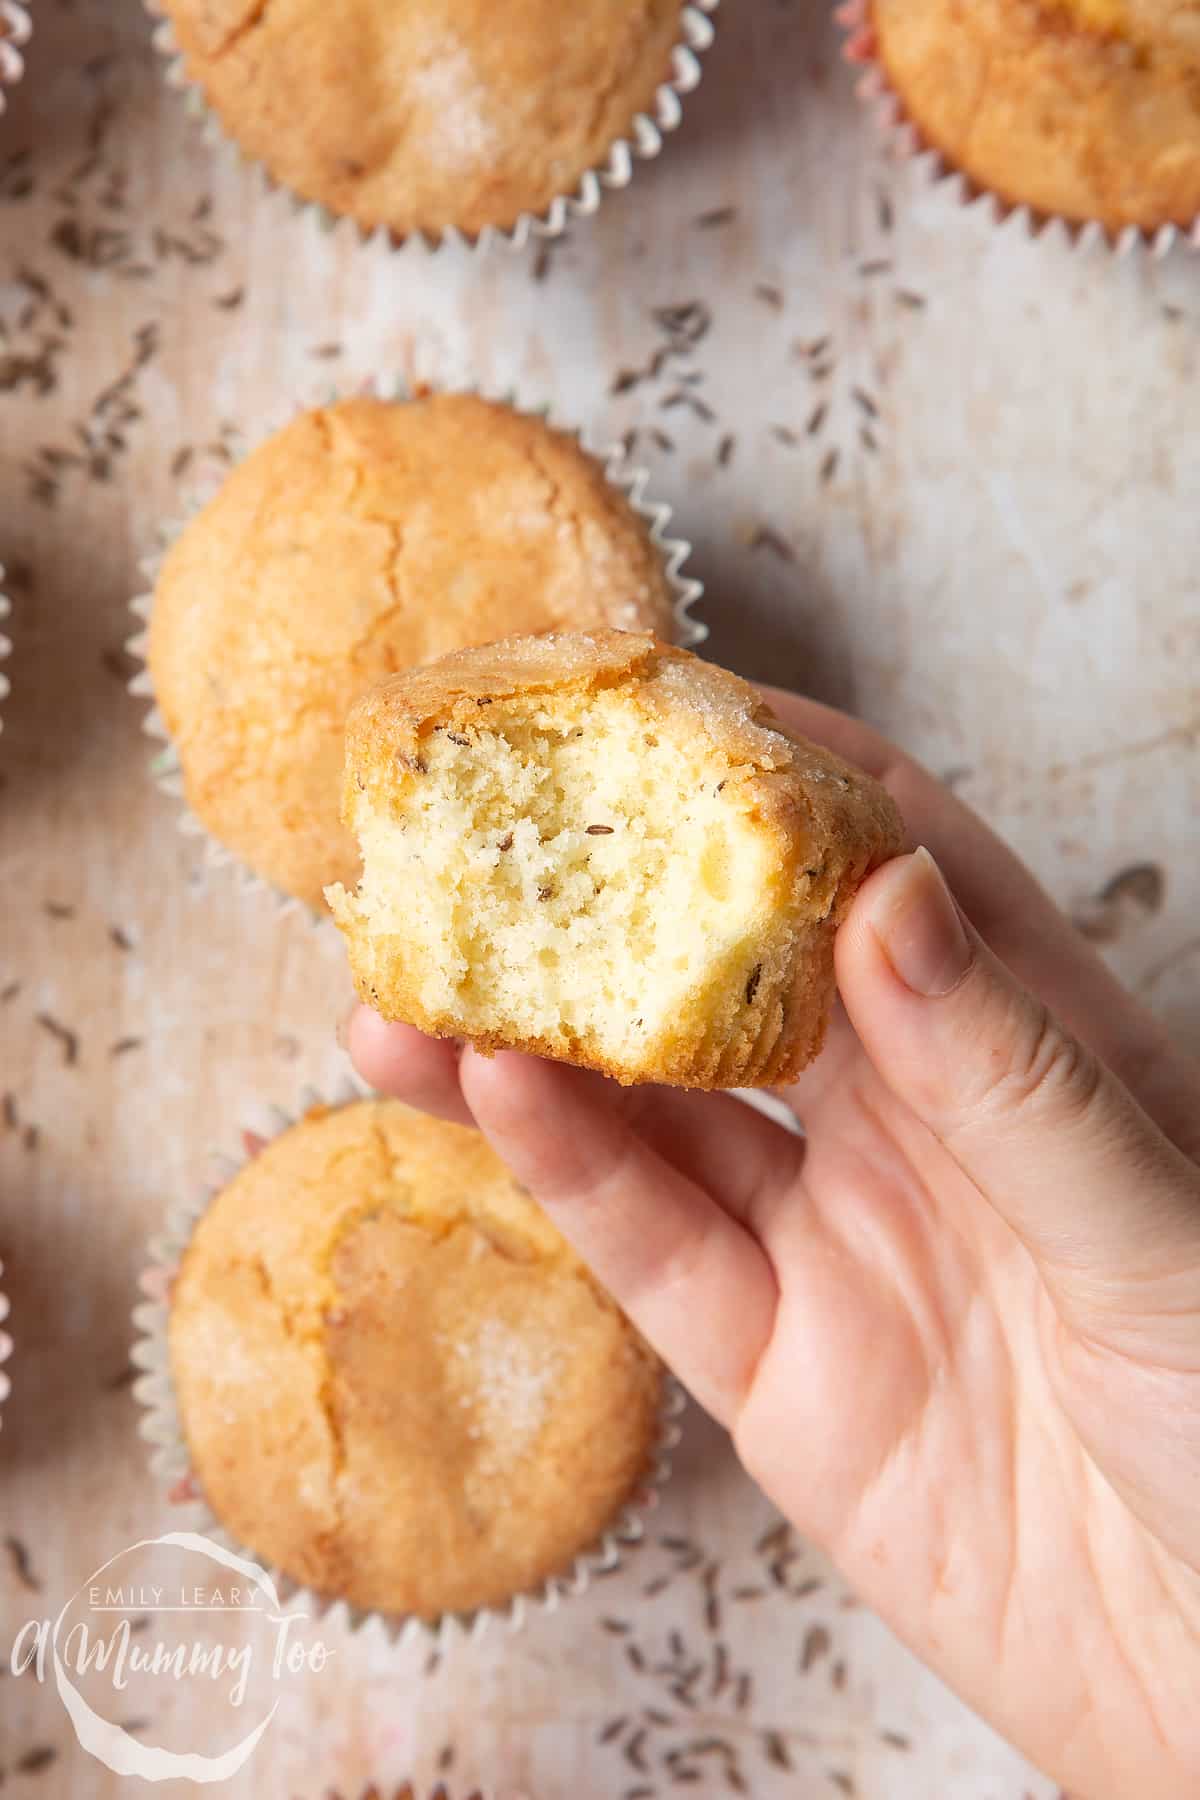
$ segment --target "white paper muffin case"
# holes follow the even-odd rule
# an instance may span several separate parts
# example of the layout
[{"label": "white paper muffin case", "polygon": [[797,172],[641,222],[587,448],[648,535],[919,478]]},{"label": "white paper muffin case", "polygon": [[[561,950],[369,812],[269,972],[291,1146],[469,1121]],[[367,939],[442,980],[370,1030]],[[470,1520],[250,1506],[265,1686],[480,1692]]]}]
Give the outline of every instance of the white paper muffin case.
[{"label": "white paper muffin case", "polygon": [[[572,221],[595,215],[605,191],[623,189],[630,184],[636,164],[656,158],[682,119],[684,98],[698,87],[702,72],[701,58],[716,36],[713,19],[721,0],[692,0],[681,8],[679,39],[672,51],[670,76],[656,90],[653,114],[636,113],[627,136],[616,139],[602,164],[584,172],[573,192],[556,197],[542,213],[522,212],[509,227],[488,226],[473,237],[452,226],[436,232],[413,233],[434,250],[445,244],[465,245],[481,253],[497,242],[520,252],[532,239],[558,238]],[[158,0],[142,0],[155,23],[154,44],[167,60],[167,83],[184,91],[188,108],[202,124],[210,144],[222,148],[239,163],[255,170],[267,190],[286,193],[296,211],[313,215],[324,229],[344,228],[360,241],[396,248],[409,239],[396,239],[384,224],[370,229],[284,188],[259,161],[244,153],[208,106],[199,87],[190,80],[170,22]]]},{"label": "white paper muffin case", "polygon": [[31,16],[21,0],[0,0],[0,116],[5,112],[5,88],[16,83],[24,73],[23,47],[30,39],[32,28]]},{"label": "white paper muffin case", "polygon": [[1146,251],[1156,260],[1165,257],[1175,244],[1183,242],[1200,249],[1200,218],[1190,228],[1168,224],[1151,231],[1130,225],[1114,233],[1100,220],[1081,222],[1014,204],[980,185],[927,142],[892,85],[880,58],[871,18],[871,0],[843,0],[835,9],[835,17],[845,33],[843,56],[859,73],[855,91],[874,114],[885,144],[897,160],[911,163],[926,186],[946,188],[962,205],[984,207],[992,222],[1031,237],[1054,233],[1078,249],[1087,250],[1101,244],[1120,257]]},{"label": "white paper muffin case", "polygon": [[[689,541],[668,535],[671,507],[646,497],[647,470],[630,464],[623,446],[597,447],[585,430],[573,428],[556,419],[549,405],[523,408],[512,391],[493,391],[474,385],[458,389],[545,419],[547,424],[570,435],[602,464],[605,476],[649,527],[649,536],[662,557],[672,598],[676,643],[691,649],[706,641],[709,628],[691,615],[703,594],[703,583],[681,572],[692,550]],[[317,924],[331,923],[327,914],[272,886],[211,834],[186,804],[184,781],[178,756],[156,703],[143,720],[143,729],[159,746],[149,767],[158,788],[181,806],[179,829],[186,835],[203,839],[205,858],[211,868],[233,868],[244,888],[272,893],[283,911],[297,910]],[[142,561],[141,570],[148,587],[129,603],[140,626],[124,647],[142,665],[127,686],[133,697],[155,701],[151,675],[145,659],[155,587],[166,552],[229,475],[229,469],[185,498],[182,514],[158,526],[158,549]],[[413,392],[403,379],[386,383],[374,382],[359,390],[386,400],[406,401]],[[319,404],[330,405],[350,396],[343,390],[331,390]],[[288,421],[284,418],[263,436],[268,436]]]},{"label": "white paper muffin case", "polygon": [[[171,1285],[196,1223],[216,1196],[263,1146],[298,1122],[314,1105],[344,1106],[373,1096],[349,1080],[330,1101],[313,1090],[302,1091],[294,1114],[272,1106],[245,1124],[237,1152],[217,1155],[216,1179],[196,1194],[169,1206],[164,1229],[148,1246],[149,1262],[140,1284],[146,1298],[134,1308],[132,1362],[141,1372],[133,1384],[133,1394],[144,1410],[138,1429],[151,1446],[150,1468],[166,1497],[189,1512],[178,1527],[202,1531],[221,1545],[244,1555],[254,1553],[231,1538],[208,1508],[193,1480],[170,1380],[167,1335]],[[310,1618],[331,1618],[353,1632],[370,1625],[393,1644],[425,1643],[442,1649],[465,1637],[478,1637],[490,1626],[513,1632],[523,1627],[531,1612],[554,1611],[565,1600],[588,1591],[593,1575],[610,1572],[621,1562],[625,1550],[644,1539],[647,1519],[671,1473],[671,1456],[680,1436],[679,1418],[686,1404],[683,1390],[666,1375],[657,1438],[649,1468],[641,1486],[594,1545],[577,1556],[568,1572],[548,1579],[536,1589],[514,1596],[503,1606],[445,1615],[433,1621],[357,1608],[333,1595],[317,1594],[271,1566],[268,1570],[284,1605],[300,1598],[307,1603]]]}]

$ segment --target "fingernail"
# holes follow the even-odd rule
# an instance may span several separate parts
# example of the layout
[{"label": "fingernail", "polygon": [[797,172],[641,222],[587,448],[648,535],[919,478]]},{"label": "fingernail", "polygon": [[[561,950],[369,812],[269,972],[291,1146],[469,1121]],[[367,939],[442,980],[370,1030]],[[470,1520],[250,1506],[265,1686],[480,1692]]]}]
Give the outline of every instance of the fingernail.
[{"label": "fingernail", "polygon": [[969,968],[973,952],[960,916],[939,867],[924,847],[892,866],[894,871],[870,924],[899,981],[920,997],[940,997],[952,992]]}]

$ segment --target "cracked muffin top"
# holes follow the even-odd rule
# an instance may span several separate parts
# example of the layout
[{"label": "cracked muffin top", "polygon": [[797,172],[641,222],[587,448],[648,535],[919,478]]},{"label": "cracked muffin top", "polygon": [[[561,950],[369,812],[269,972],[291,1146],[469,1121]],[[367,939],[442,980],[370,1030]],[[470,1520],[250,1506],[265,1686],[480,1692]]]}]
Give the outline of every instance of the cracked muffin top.
[{"label": "cracked muffin top", "polygon": [[394,1101],[363,1101],[335,1109],[317,1108],[259,1151],[200,1219],[173,1286],[168,1330],[171,1372],[192,1470],[212,1510],[235,1539],[304,1585],[362,1608],[429,1618],[498,1604],[569,1568],[613,1520],[649,1471],[662,1397],[662,1369],[625,1318],[476,1132],[412,1113]]},{"label": "cracked muffin top", "polygon": [[1111,234],[1131,225],[1150,232],[1168,224],[1187,229],[1200,215],[1200,0],[871,0],[871,18],[880,58],[913,123],[956,169],[1008,202],[1079,223],[1098,220]]},{"label": "cracked muffin top", "polygon": [[473,237],[487,226],[510,227],[524,211],[540,215],[556,197],[574,192],[585,171],[604,162],[614,141],[628,135],[637,114],[652,113],[656,89],[671,75],[671,50],[680,37],[681,0],[421,0],[162,0],[187,70],[230,135],[284,186],[369,230],[383,225],[395,238],[456,228]]},{"label": "cracked muffin top", "polygon": [[301,415],[241,462],[171,548],[157,581],[146,649],[155,699],[178,754],[188,803],[209,832],[273,885],[319,909],[325,884],[357,880],[358,851],[339,817],[345,719],[356,696],[384,677],[442,654],[512,634],[606,626],[674,635],[666,566],[644,522],[575,440],[534,417],[470,395],[441,394],[402,403],[359,398]]}]

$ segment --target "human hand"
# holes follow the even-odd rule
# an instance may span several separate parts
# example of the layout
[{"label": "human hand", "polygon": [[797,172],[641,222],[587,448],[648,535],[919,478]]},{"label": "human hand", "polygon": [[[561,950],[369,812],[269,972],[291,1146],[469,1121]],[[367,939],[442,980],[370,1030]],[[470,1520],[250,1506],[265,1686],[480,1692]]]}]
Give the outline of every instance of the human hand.
[{"label": "human hand", "polygon": [[359,1071],[377,1087],[441,1116],[478,1125],[700,1401],[730,1429],[746,1467],[802,1531],[825,1547],[856,1589],[925,1660],[1041,1767],[1088,1800],[1195,1800],[1200,1771],[1200,1073],[1120,987],[1015,858],[946,789],[867,729],[812,703],[772,694],[782,718],[885,780],[917,841],[934,849],[962,911],[928,855],[903,856],[870,877],[837,936],[841,1001],[824,1054],[784,1096],[805,1128],[802,1139],[729,1096],[615,1087],[596,1076],[509,1053],[487,1059],[359,1011],[347,1039]]}]

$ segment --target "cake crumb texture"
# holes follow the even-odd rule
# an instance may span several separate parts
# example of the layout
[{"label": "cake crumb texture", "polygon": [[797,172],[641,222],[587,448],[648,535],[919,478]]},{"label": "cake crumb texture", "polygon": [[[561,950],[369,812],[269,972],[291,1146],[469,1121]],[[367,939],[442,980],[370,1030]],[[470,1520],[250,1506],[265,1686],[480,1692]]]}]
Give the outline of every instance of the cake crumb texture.
[{"label": "cake crumb texture", "polygon": [[366,1101],[310,1113],[245,1166],[200,1219],[174,1285],[169,1325],[170,1362],[182,1426],[195,1474],[215,1515],[238,1541],[306,1586],[364,1608],[426,1617],[496,1605],[562,1571],[600,1536],[648,1473],[662,1396],[661,1365],[476,1132],[426,1118],[390,1101]]},{"label": "cake crumb texture", "polygon": [[792,1078],[820,1049],[833,997],[833,933],[866,872],[900,845],[900,821],[889,795],[866,775],[784,729],[750,683],[646,635],[602,631],[515,639],[459,654],[381,685],[358,702],[348,723],[344,816],[362,847],[363,877],[357,891],[327,890],[360,994],[377,1011],[435,1034],[467,1037],[481,1048],[511,1047],[591,1067],[625,1082],[652,1081],[699,1087],[766,1085]]}]

